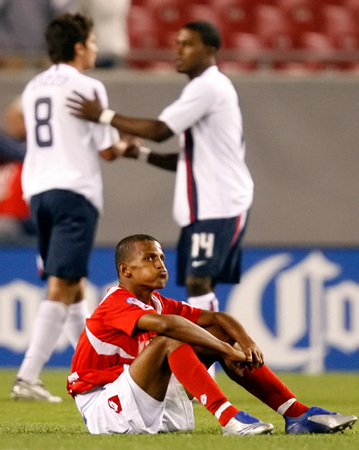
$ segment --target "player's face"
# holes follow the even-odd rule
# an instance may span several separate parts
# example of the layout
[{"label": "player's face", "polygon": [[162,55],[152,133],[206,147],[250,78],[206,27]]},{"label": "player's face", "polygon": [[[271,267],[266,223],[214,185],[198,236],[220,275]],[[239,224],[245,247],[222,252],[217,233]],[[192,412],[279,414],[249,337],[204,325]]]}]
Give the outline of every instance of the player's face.
[{"label": "player's face", "polygon": [[168,273],[165,264],[165,257],[161,245],[155,241],[140,241],[135,244],[135,250],[130,261],[129,261],[128,265],[131,271],[131,282],[140,287],[146,287],[152,289],[160,289],[166,286],[168,278]]},{"label": "player's face", "polygon": [[96,36],[92,31],[85,43],[84,50],[84,56],[83,54],[84,62],[84,68],[85,70],[93,68],[95,65],[98,49],[96,42]]},{"label": "player's face", "polygon": [[199,32],[184,28],[180,30],[180,31],[177,37],[176,46],[176,66],[177,72],[187,74],[191,79],[202,73],[204,69],[208,67],[209,59],[209,47],[203,43]]}]

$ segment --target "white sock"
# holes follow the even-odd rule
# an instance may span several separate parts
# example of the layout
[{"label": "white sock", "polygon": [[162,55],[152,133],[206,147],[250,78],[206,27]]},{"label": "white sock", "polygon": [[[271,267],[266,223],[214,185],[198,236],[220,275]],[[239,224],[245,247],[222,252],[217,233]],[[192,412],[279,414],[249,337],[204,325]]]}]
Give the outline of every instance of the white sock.
[{"label": "white sock", "polygon": [[82,299],[80,302],[70,305],[68,310],[68,314],[64,326],[64,331],[66,336],[73,347],[75,349],[77,345],[80,335],[84,328],[86,319],[90,316],[90,314],[86,300]]},{"label": "white sock", "polygon": [[64,303],[50,300],[42,300],[34,323],[29,345],[22,363],[16,377],[28,382],[33,382],[37,380],[45,363],[48,361],[54,350],[57,340],[61,333],[68,312],[68,308]]},{"label": "white sock", "polygon": [[211,292],[206,294],[198,296],[192,296],[187,299],[188,303],[193,306],[206,310],[219,311],[219,303],[215,293]]},{"label": "white sock", "polygon": [[284,416],[285,412],[296,402],[296,398],[292,398],[287,401],[280,406],[279,407],[277,410],[277,411],[280,415]]}]

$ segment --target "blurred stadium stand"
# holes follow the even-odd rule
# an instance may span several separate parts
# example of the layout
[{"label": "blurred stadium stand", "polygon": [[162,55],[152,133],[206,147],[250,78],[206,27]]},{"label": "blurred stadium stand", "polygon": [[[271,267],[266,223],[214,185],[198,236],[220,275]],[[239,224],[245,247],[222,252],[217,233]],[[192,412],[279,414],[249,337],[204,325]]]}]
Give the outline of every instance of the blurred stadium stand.
[{"label": "blurred stadium stand", "polygon": [[[129,63],[131,67],[165,68],[170,65],[175,35],[181,24],[191,20],[210,20],[220,28],[223,38],[223,43],[219,58],[221,68],[236,71],[251,71],[261,69],[271,69],[291,72],[302,71],[309,72],[327,70],[340,70],[359,71],[359,0],[198,0],[194,1],[172,0],[133,0],[129,20],[129,27],[131,51],[129,57]],[[147,28],[142,24],[147,20]]]},{"label": "blurred stadium stand", "polygon": [[[219,56],[220,67],[229,71],[242,72],[261,70],[272,70],[290,72],[314,72],[326,70],[359,71],[359,0],[163,0],[133,0],[128,20],[128,29],[130,44],[128,59],[128,68],[167,70],[173,70],[173,49],[176,33],[183,23],[193,20],[208,20],[213,22],[220,28],[223,38],[223,44]],[[37,59],[32,55],[22,53],[15,48],[10,58],[21,68],[24,64],[19,63],[21,58],[33,66]],[[0,69],[6,67],[6,56],[1,52],[0,57]]]}]

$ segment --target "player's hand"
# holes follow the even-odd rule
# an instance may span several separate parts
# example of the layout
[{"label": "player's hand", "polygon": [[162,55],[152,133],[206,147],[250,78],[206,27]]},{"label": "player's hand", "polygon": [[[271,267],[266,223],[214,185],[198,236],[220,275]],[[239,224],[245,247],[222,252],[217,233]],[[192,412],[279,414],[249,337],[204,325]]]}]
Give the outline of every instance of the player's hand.
[{"label": "player's hand", "polygon": [[128,158],[134,158],[134,159],[138,158],[139,150],[139,148],[143,145],[142,140],[134,136],[126,134],[121,133],[121,143],[123,143],[125,150],[122,156]]},{"label": "player's hand", "polygon": [[79,118],[86,119],[94,122],[98,122],[100,116],[103,110],[101,103],[96,90],[94,90],[94,99],[89,99],[84,96],[77,91],[73,91],[74,97],[67,98],[68,102],[66,106],[72,110],[71,114]]},{"label": "player's hand", "polygon": [[241,377],[243,376],[244,372],[247,367],[247,358],[244,352],[239,349],[239,347],[235,348],[236,347],[231,347],[232,349],[231,353],[228,354],[223,357],[223,359],[225,363],[229,370],[234,372]]},{"label": "player's hand", "polygon": [[263,365],[264,363],[264,356],[262,351],[252,340],[244,345],[242,344],[240,347],[243,352],[246,356],[246,364],[249,369],[257,368]]}]

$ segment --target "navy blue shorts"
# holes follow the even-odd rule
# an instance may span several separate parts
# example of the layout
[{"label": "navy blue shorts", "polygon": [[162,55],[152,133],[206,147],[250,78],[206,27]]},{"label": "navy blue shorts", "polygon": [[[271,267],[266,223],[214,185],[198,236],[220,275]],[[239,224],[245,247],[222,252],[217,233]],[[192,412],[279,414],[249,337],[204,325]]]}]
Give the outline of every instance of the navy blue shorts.
[{"label": "navy blue shorts", "polygon": [[51,275],[66,279],[78,279],[87,276],[88,262],[94,241],[98,218],[98,210],[83,196],[67,190],[55,189],[38,194],[32,197],[30,203],[32,216],[37,228],[38,235],[39,251],[43,266],[40,275],[44,280]]},{"label": "navy blue shorts", "polygon": [[213,286],[219,283],[237,283],[240,281],[241,269],[241,258],[242,254],[241,243],[245,228],[246,219],[247,213],[242,216],[225,219],[214,219],[197,221],[183,228],[182,229],[177,248],[177,283],[180,285],[185,285],[186,277],[190,275],[203,276],[201,277],[210,276],[213,282]]}]

